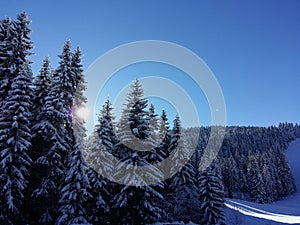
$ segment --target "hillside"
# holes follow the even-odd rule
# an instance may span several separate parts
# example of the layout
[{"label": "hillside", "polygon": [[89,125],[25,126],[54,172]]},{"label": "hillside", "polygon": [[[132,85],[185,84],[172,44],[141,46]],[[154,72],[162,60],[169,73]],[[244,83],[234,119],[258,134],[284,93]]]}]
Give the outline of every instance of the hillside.
[{"label": "hillside", "polygon": [[255,224],[264,225],[287,224],[300,224],[300,173],[299,169],[300,161],[300,138],[299,138],[292,142],[291,142],[286,152],[287,159],[289,164],[297,186],[297,191],[296,193],[281,200],[273,203],[267,204],[260,204],[239,200],[231,200],[227,199],[227,206],[232,207],[236,207],[234,210],[227,207],[225,211],[226,213],[226,224],[236,224],[251,225]]}]

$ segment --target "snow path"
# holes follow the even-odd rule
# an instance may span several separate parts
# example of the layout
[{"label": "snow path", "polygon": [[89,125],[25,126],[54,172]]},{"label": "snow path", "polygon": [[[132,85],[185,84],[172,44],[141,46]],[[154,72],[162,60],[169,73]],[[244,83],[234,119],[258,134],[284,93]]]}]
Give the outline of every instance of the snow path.
[{"label": "snow path", "polygon": [[252,207],[246,205],[241,203],[230,200],[226,200],[225,206],[227,206],[227,207],[235,210],[245,215],[251,216],[264,219],[270,220],[283,223],[294,224],[299,224],[300,222],[300,216],[296,216],[280,214],[273,213],[262,210]]},{"label": "snow path", "polygon": [[[295,179],[298,192],[291,196],[287,197],[287,198],[271,204],[257,204],[239,200],[235,200],[227,199],[225,205],[226,206],[231,209],[239,212],[245,215],[258,218],[289,224],[300,224],[300,167],[299,169],[300,161],[300,137],[291,143],[286,153],[289,164],[293,175]],[[268,212],[271,210],[272,212]]]}]

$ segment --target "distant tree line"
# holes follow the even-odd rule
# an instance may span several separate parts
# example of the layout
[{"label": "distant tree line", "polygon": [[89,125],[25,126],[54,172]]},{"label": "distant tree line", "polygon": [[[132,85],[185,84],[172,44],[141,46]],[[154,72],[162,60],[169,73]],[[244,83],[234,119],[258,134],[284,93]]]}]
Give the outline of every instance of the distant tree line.
[{"label": "distant tree line", "polygon": [[[0,224],[59,224],[149,224],[159,221],[191,221],[202,224],[224,224],[223,206],[225,197],[246,199],[262,203],[277,200],[295,192],[295,185],[284,152],[290,141],[299,136],[299,125],[283,123],[276,127],[227,127],[223,144],[218,156],[209,167],[200,172],[198,167],[210,134],[210,127],[183,129],[179,116],[175,117],[171,126],[168,121],[167,112],[163,110],[159,116],[154,107],[144,96],[142,85],[138,79],[133,81],[125,103],[120,120],[116,121],[113,114],[113,107],[108,97],[100,110],[98,122],[91,137],[87,138],[83,119],[76,114],[77,110],[85,106],[87,100],[83,93],[86,87],[81,60],[82,55],[79,47],[71,51],[70,40],[66,42],[60,55],[58,65],[54,70],[50,64],[50,59],[46,57],[38,74],[33,78],[29,57],[32,53],[33,44],[29,36],[31,32],[26,13],[20,13],[15,20],[5,17],[0,24]],[[161,162],[170,156],[173,164],[162,170],[149,166]],[[126,173],[126,168],[132,165],[150,167],[143,175],[133,169],[132,173]],[[187,158],[189,150],[194,152],[190,160],[179,171],[175,170],[180,161]],[[192,149],[191,145],[197,130],[200,131],[196,149]],[[132,136],[141,141],[132,147]],[[173,175],[165,180],[165,173]],[[117,158],[120,163],[116,163],[111,156]],[[152,184],[147,186],[149,179]]]},{"label": "distant tree line", "polygon": [[[231,198],[237,198],[262,203],[272,202],[280,199],[295,192],[296,188],[294,179],[292,175],[285,155],[285,151],[292,140],[300,137],[300,125],[289,123],[280,123],[278,127],[274,126],[266,127],[240,127],[236,126],[226,127],[226,131],[222,146],[218,154],[217,165],[221,172],[226,197]],[[198,145],[196,149],[195,156],[192,160],[199,162],[207,144],[210,133],[210,127],[201,127],[200,132]],[[188,143],[196,134],[198,136],[199,128],[190,128],[186,130]]]}]

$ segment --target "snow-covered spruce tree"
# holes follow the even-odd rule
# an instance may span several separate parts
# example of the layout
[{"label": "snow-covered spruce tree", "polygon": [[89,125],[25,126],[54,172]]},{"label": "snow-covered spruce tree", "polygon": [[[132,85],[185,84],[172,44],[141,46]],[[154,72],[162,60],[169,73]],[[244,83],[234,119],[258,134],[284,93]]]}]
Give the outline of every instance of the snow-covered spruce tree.
[{"label": "snow-covered spruce tree", "polygon": [[87,165],[82,156],[81,150],[85,147],[85,136],[86,131],[84,127],[84,119],[78,115],[77,110],[85,106],[86,98],[83,94],[85,89],[85,84],[81,62],[81,53],[78,47],[72,56],[72,64],[71,70],[75,78],[74,83],[78,88],[75,93],[73,91],[73,102],[72,107],[74,111],[71,118],[73,123],[72,132],[74,133],[70,135],[76,140],[73,140],[74,145],[68,157],[67,174],[60,189],[59,210],[59,216],[55,223],[59,225],[70,224],[88,224],[87,200],[92,197],[88,191],[90,189],[88,180],[85,173]]},{"label": "snow-covered spruce tree", "polygon": [[[75,66],[74,64],[76,60],[71,51],[70,42],[70,40],[67,40],[63,48],[62,53],[58,56],[60,59],[58,68],[54,71],[53,77],[55,80],[60,82],[59,88],[61,89],[60,97],[63,99],[65,105],[64,107],[68,109],[72,107],[73,104],[74,94],[76,90],[78,82],[79,82],[81,77],[77,77],[80,76],[77,72],[78,72],[78,68],[74,68]],[[80,58],[81,54],[79,50],[77,58],[81,59]]]},{"label": "snow-covered spruce tree", "polygon": [[55,220],[57,211],[57,206],[59,198],[59,188],[62,182],[65,178],[65,174],[67,155],[70,146],[65,141],[63,137],[66,135],[65,123],[67,115],[67,110],[63,107],[63,103],[56,86],[52,84],[52,88],[46,97],[46,101],[37,118],[38,123],[33,126],[35,144],[35,148],[40,145],[42,147],[36,150],[35,155],[36,155],[31,176],[32,186],[32,204],[33,202],[31,217],[38,224],[53,224]]},{"label": "snow-covered spruce tree", "polygon": [[75,119],[80,120],[82,124],[84,119],[77,115],[79,113],[75,113],[80,109],[86,107],[87,99],[84,95],[83,93],[86,89],[86,83],[85,78],[83,72],[83,67],[81,61],[82,54],[80,49],[78,46],[74,52],[73,52],[71,60],[71,66],[72,76],[71,76],[73,80],[72,84],[74,85],[75,89],[71,89],[70,93],[74,96],[73,99],[74,99],[72,103],[74,114],[75,114],[73,118],[77,118]]},{"label": "snow-covered spruce tree", "polygon": [[26,190],[28,183],[28,173],[31,163],[31,159],[28,153],[28,151],[31,145],[31,134],[29,121],[30,117],[30,110],[31,104],[30,95],[32,82],[31,77],[31,73],[28,69],[28,65],[25,64],[23,68],[12,80],[12,89],[8,91],[8,95],[5,100],[5,104],[3,105],[1,110],[3,110],[0,117],[0,147],[1,151],[0,164],[0,181],[1,185],[0,196],[3,201],[0,208],[0,223],[7,224],[17,224],[24,223],[21,209],[24,197],[24,191]]},{"label": "snow-covered spruce tree", "polygon": [[80,62],[77,68],[76,63],[77,57],[79,61],[81,54],[78,50],[78,56],[74,56],[71,51],[70,40],[67,40],[63,48],[62,53],[58,57],[60,58],[59,65],[53,74],[54,85],[56,85],[58,89],[58,92],[63,103],[64,109],[67,110],[67,116],[65,121],[65,125],[66,135],[63,137],[65,141],[69,146],[69,150],[74,146],[73,125],[72,121],[74,112],[74,107],[73,109],[74,101],[74,95],[77,90],[77,86],[82,77],[80,69]]},{"label": "snow-covered spruce tree", "polygon": [[32,42],[29,35],[32,31],[28,27],[30,23],[25,12],[17,15],[17,20],[15,21],[8,17],[0,22],[0,99],[0,103],[2,103],[5,96],[7,96],[8,92],[11,87],[11,80],[19,71],[28,56],[32,54],[30,51],[32,48]]},{"label": "snow-covered spruce tree", "polygon": [[17,21],[11,21],[8,17],[1,25],[1,45],[0,49],[1,65],[0,72],[1,78],[0,83],[1,87],[0,122],[0,193],[1,204],[0,209],[0,224],[18,224],[25,223],[23,208],[25,191],[28,185],[28,175],[32,160],[28,154],[28,151],[31,145],[31,135],[30,122],[32,107],[32,72],[27,57],[31,55],[32,43],[29,36],[31,31],[28,27],[30,22],[27,17],[26,13],[17,14]]},{"label": "snow-covered spruce tree", "polygon": [[243,168],[246,167],[247,163],[247,158],[243,155],[242,155],[238,152],[237,151],[234,155],[235,167],[233,170],[234,171],[233,173],[235,184],[234,183],[235,189],[235,190],[239,190],[239,193],[240,197],[238,197],[242,199],[246,198],[244,196],[246,192],[247,194],[247,173],[243,171],[245,171],[247,170]]},{"label": "snow-covered spruce tree", "polygon": [[[32,169],[30,174],[29,193],[29,213],[32,223],[43,224],[53,224],[54,208],[56,206],[58,199],[57,189],[59,184],[59,177],[61,177],[64,168],[63,163],[64,159],[61,159],[61,154],[59,149],[56,153],[52,152],[50,155],[50,149],[54,150],[55,142],[58,140],[60,144],[63,143],[59,135],[63,135],[62,127],[57,122],[63,123],[64,119],[64,111],[62,107],[62,103],[57,94],[51,75],[50,62],[48,57],[46,57],[43,62],[42,66],[38,75],[35,80],[34,97],[34,105],[32,125],[32,146],[30,152],[33,162]],[[54,165],[55,158],[60,158],[61,162],[60,163],[56,162],[56,166],[51,169],[53,163]],[[66,155],[66,147],[62,144],[63,148],[61,149]],[[55,174],[59,174],[61,175],[55,178]],[[51,176],[48,171],[53,171]],[[53,182],[52,177],[57,181]]]},{"label": "snow-covered spruce tree", "polygon": [[60,191],[59,208],[58,210],[59,216],[55,223],[55,224],[59,225],[80,224],[88,224],[88,213],[86,209],[87,200],[91,197],[89,191],[88,193],[89,184],[88,180],[85,174],[85,169],[86,165],[82,156],[81,152],[79,148],[81,144],[75,144],[74,148],[69,156],[68,163],[68,170],[64,181]]},{"label": "snow-covered spruce tree", "polygon": [[[158,200],[163,198],[159,191],[163,189],[163,184],[159,182],[163,177],[160,171],[153,167],[154,168],[149,167],[143,174],[139,174],[136,169],[131,170],[129,166],[149,166],[149,163],[141,156],[136,152],[134,152],[124,160],[123,164],[121,164],[115,169],[117,170],[116,177],[119,177],[119,183],[125,183],[129,181],[136,186],[123,185],[118,193],[112,198],[113,207],[112,211],[115,216],[115,220],[112,224],[150,224],[155,222],[161,220],[164,211],[158,203]],[[150,181],[158,184],[152,185],[147,185],[147,181]]]},{"label": "snow-covered spruce tree", "polygon": [[77,122],[75,123],[74,128],[76,139],[73,149],[68,158],[67,172],[66,177],[60,189],[59,210],[59,216],[57,220],[56,219],[56,224],[88,224],[89,218],[88,219],[87,203],[92,197],[89,192],[91,188],[90,188],[88,179],[86,175],[86,169],[87,165],[84,160],[82,156],[81,150],[84,145],[85,129],[82,128],[81,120],[74,114],[73,122]]},{"label": "snow-covered spruce tree", "polygon": [[78,78],[77,69],[72,69],[74,60],[70,50],[70,43],[68,40],[64,47],[61,55],[59,55],[60,59],[59,66],[53,73],[50,91],[46,93],[44,105],[36,117],[36,121],[33,127],[33,138],[34,144],[32,152],[34,156],[34,167],[31,175],[32,203],[31,214],[32,220],[39,224],[53,224],[57,216],[57,206],[59,199],[59,190],[63,180],[65,180],[65,172],[67,167],[68,155],[75,146],[75,139],[72,120],[72,106],[78,81],[74,78]]},{"label": "snow-covered spruce tree", "polygon": [[[109,153],[106,149],[102,142],[98,132],[99,130],[99,124],[97,124],[94,129],[94,130],[88,140],[87,148],[87,152],[86,159],[90,167],[92,167],[97,173],[102,174],[108,174],[106,175],[112,174],[115,169],[112,160],[111,162],[111,157],[109,157]],[[101,179],[106,183],[107,179]]]},{"label": "snow-covered spruce tree", "polygon": [[161,115],[159,119],[158,132],[158,140],[161,140],[161,143],[159,144],[160,152],[162,152],[163,159],[168,157],[170,153],[169,151],[169,147],[171,139],[171,133],[168,120],[167,114],[165,110],[162,110],[162,111]]},{"label": "snow-covered spruce tree", "polygon": [[102,197],[105,196],[103,195],[111,197],[109,191],[105,188],[107,187],[107,183],[105,179],[98,174],[91,166],[87,171],[87,175],[90,185],[89,193],[91,194],[90,198],[88,202],[88,206],[87,209],[88,209],[89,221],[93,224],[110,224],[108,220],[111,220],[110,215],[110,208],[108,203],[107,205],[107,201]]},{"label": "snow-covered spruce tree", "polygon": [[144,140],[150,135],[149,132],[149,122],[148,113],[146,109],[148,105],[148,101],[144,96],[144,91],[141,84],[140,80],[136,79],[132,84],[131,86],[131,90],[128,94],[127,99],[129,107],[129,125],[133,135],[140,139]]},{"label": "snow-covered spruce tree", "polygon": [[4,99],[8,92],[11,84],[11,79],[13,76],[13,72],[16,68],[14,54],[15,50],[17,41],[16,42],[16,37],[12,19],[8,17],[8,18],[3,19],[0,23],[0,108],[3,103],[4,103]]},{"label": "snow-covered spruce tree", "polygon": [[149,137],[156,147],[159,143],[158,142],[158,134],[159,118],[157,113],[156,113],[154,104],[151,103],[149,107],[148,117],[149,121],[149,133],[150,137]]},{"label": "snow-covered spruce tree", "polygon": [[233,157],[230,152],[230,154],[229,158],[223,158],[221,165],[222,167],[222,175],[224,186],[226,187],[225,190],[226,195],[230,198],[233,198],[233,193],[237,193],[240,192],[239,183],[239,177],[238,179],[239,172],[236,165],[235,161]]},{"label": "snow-covered spruce tree", "polygon": [[[173,122],[173,128],[171,134],[171,139],[169,147],[169,151],[173,153],[174,153],[172,160],[174,164],[174,166],[170,167],[170,173],[172,174],[176,174],[178,166],[180,165],[182,161],[187,159],[188,155],[185,148],[186,148],[185,143],[184,136],[183,138],[182,131],[181,122],[179,117],[177,114]],[[179,151],[179,149],[181,150],[183,151]]]},{"label": "snow-covered spruce tree", "polygon": [[123,107],[122,112],[120,119],[117,123],[116,126],[117,126],[117,130],[116,134],[119,141],[114,148],[113,155],[119,159],[121,159],[128,155],[129,154],[129,150],[130,149],[122,147],[125,145],[125,146],[129,146],[130,145],[131,137],[132,133],[129,126],[129,107],[128,105],[124,105],[124,109]]},{"label": "snow-covered spruce tree", "polygon": [[127,95],[126,104],[125,102],[120,120],[117,125],[117,135],[120,141],[116,146],[116,152],[119,158],[125,158],[129,154],[132,149],[126,148],[122,146],[132,146],[133,140],[133,136],[143,141],[139,142],[140,146],[134,146],[141,150],[148,150],[155,146],[151,142],[146,139],[150,136],[148,110],[147,112],[146,108],[148,104],[148,100],[144,96],[144,92],[140,80],[136,79],[131,85],[129,93]]},{"label": "snow-covered spruce tree", "polygon": [[259,203],[264,203],[265,195],[264,184],[263,180],[258,163],[257,155],[253,154],[254,155],[249,155],[249,160],[247,170],[247,180],[248,190],[253,201]]},{"label": "snow-covered spruce tree", "polygon": [[[100,141],[98,145],[100,147],[98,152],[96,152],[97,157],[94,159],[97,159],[96,165],[98,166],[96,171],[99,173],[101,181],[104,183],[105,191],[102,192],[103,198],[108,204],[110,208],[114,204],[110,202],[112,196],[115,196],[120,190],[119,185],[112,181],[115,180],[115,175],[117,170],[116,166],[117,162],[114,157],[121,159],[123,155],[125,156],[124,152],[122,152],[122,145],[120,145],[117,137],[114,132],[114,117],[112,112],[113,108],[109,98],[109,96],[103,105],[98,119],[99,123],[99,127],[97,131],[98,133],[98,137]],[[117,152],[121,149],[121,153]]]},{"label": "snow-covered spruce tree", "polygon": [[118,142],[118,140],[114,133],[114,129],[113,128],[114,124],[113,119],[114,121],[114,118],[112,114],[112,105],[109,98],[108,97],[106,101],[103,105],[98,119],[99,123],[98,135],[99,135],[101,142],[106,149],[106,151],[111,152],[109,153],[113,154],[115,150],[115,146]]},{"label": "snow-covered spruce tree", "polygon": [[280,197],[286,196],[292,194],[296,192],[296,188],[295,181],[293,177],[285,155],[284,151],[278,149],[276,152],[277,166],[277,170],[279,177],[281,185],[279,186],[280,190]]},{"label": "snow-covered spruce tree", "polygon": [[35,79],[34,86],[35,87],[34,92],[34,102],[33,100],[35,111],[36,109],[35,115],[36,117],[38,113],[44,105],[46,100],[46,97],[49,92],[51,88],[51,70],[49,57],[47,55],[43,61],[43,63],[38,75]]},{"label": "snow-covered spruce tree", "polygon": [[[272,168],[271,170],[272,165],[270,162],[269,152],[264,152],[261,159],[261,167],[262,172],[261,172],[263,179],[263,183],[264,187],[263,187],[265,194],[264,198],[265,196],[264,202],[271,202],[275,200],[274,195],[275,194],[276,196],[275,190],[276,188],[274,180],[272,176]],[[274,189],[274,194],[273,193],[273,192]]]},{"label": "snow-covered spruce tree", "polygon": [[[171,180],[170,188],[169,188],[172,192],[172,205],[174,208],[174,221],[182,221],[186,223],[190,221],[196,223],[200,220],[199,213],[199,209],[200,205],[198,192],[196,184],[195,169],[193,165],[189,159],[188,150],[185,143],[184,137],[181,132],[181,123],[178,114],[174,120],[173,132],[177,140],[172,140],[177,142],[176,151],[171,161],[176,165],[171,168],[171,173],[175,173]],[[176,173],[172,170],[184,162],[187,161],[182,169]],[[179,134],[179,139],[177,139],[177,134]]]},{"label": "snow-covered spruce tree", "polygon": [[[169,149],[171,137],[171,132],[168,120],[167,114],[165,110],[162,110],[161,114],[158,121],[158,129],[157,133],[158,141],[161,141],[160,142],[156,148],[155,148],[158,155],[163,159],[169,157]],[[173,207],[171,199],[172,199],[172,192],[170,189],[170,185],[171,179],[165,180],[167,178],[165,177],[163,182],[164,186],[163,190],[161,192],[163,197],[161,200],[157,200],[161,208],[164,208],[163,221],[172,221],[173,219]],[[164,175],[169,173],[171,165],[168,165],[164,166],[163,171],[162,171]]]},{"label": "snow-covered spruce tree", "polygon": [[[34,81],[33,100],[33,108],[31,122],[31,127],[35,127],[34,126],[41,121],[36,119],[39,117],[42,110],[42,108],[45,104],[46,102],[46,98],[50,91],[52,83],[51,77],[51,73],[50,62],[48,57],[46,57],[43,62],[42,66],[39,72]],[[30,155],[33,161],[34,161],[40,156],[43,151],[41,149],[45,148],[38,138],[36,138],[38,134],[35,134],[35,130],[33,128],[32,130],[32,146],[30,151]],[[33,175],[33,173],[38,173],[40,172],[35,169],[31,172],[31,175]],[[35,182],[31,180],[29,185],[31,190],[32,183]]]},{"label": "snow-covered spruce tree", "polygon": [[77,145],[82,153],[86,147],[86,129],[84,125],[85,120],[79,112],[86,107],[87,99],[84,95],[84,91],[86,90],[86,83],[84,75],[82,66],[81,59],[82,54],[78,46],[72,55],[72,61],[71,66],[72,76],[74,80],[73,84],[75,88],[70,94],[73,96],[72,101],[72,105],[71,107],[72,113],[69,117],[72,121],[72,130],[69,132],[73,133],[75,139],[74,142],[74,149]]},{"label": "snow-covered spruce tree", "polygon": [[[86,116],[81,115],[82,111],[84,111],[86,107],[87,99],[85,95],[83,94],[86,89],[87,84],[85,80],[85,77],[83,73],[83,67],[81,61],[82,54],[80,49],[81,48],[77,47],[72,56],[72,73],[74,78],[77,78],[74,80],[74,84],[76,88],[76,90],[74,96],[73,105],[69,111],[69,115],[70,113],[72,117],[68,119],[72,119],[73,126],[73,130],[75,135],[76,140],[80,140],[80,150],[84,158],[86,158],[87,152],[88,150],[86,136],[86,129],[83,123],[86,118],[83,118]],[[74,114],[76,116],[72,116]]]},{"label": "snow-covered spruce tree", "polygon": [[199,224],[208,225],[224,225],[224,214],[223,210],[224,204],[224,190],[221,178],[219,176],[216,168],[212,168],[211,167],[203,171],[200,176],[198,180],[199,186],[199,196],[201,206],[200,207],[200,211],[202,218]]},{"label": "snow-covered spruce tree", "polygon": [[[101,142],[98,132],[99,128],[99,124],[97,124],[88,140],[87,149],[87,153],[86,157],[89,167],[86,172],[90,185],[89,191],[92,197],[89,199],[87,209],[88,209],[89,221],[93,224],[108,224],[110,208],[107,202],[111,199],[110,192],[106,189],[108,185],[107,179],[104,178],[97,173],[102,168],[110,168],[111,162],[106,160],[110,159],[106,155],[104,149],[105,148]],[[106,166],[98,166],[102,164]]]},{"label": "snow-covered spruce tree", "polygon": [[148,120],[149,118],[149,135],[145,141],[148,150],[146,154],[146,160],[151,164],[157,163],[162,161],[163,160],[165,155],[164,152],[160,146],[160,145],[163,140],[163,138],[159,139],[157,131],[158,129],[158,123],[159,119],[158,116],[155,111],[155,106],[151,103],[149,107]]},{"label": "snow-covered spruce tree", "polygon": [[159,126],[158,122],[159,122],[158,116],[155,111],[155,107],[154,104],[151,103],[149,107],[149,120],[150,118],[149,126],[149,130],[155,133],[156,131],[157,129],[158,131],[158,124]]},{"label": "snow-covered spruce tree", "polygon": [[[149,167],[143,174],[139,174],[135,168],[133,172],[128,166],[149,166],[148,162],[139,155],[138,152],[134,152],[125,160],[122,166],[117,167],[117,172],[116,177],[118,174],[120,178],[119,182],[122,183],[126,182],[127,180],[136,185],[134,186],[130,186],[128,185],[122,186],[121,190],[113,197],[112,201],[114,204],[113,208],[116,209],[116,221],[113,222],[116,224],[150,224],[160,220],[163,213],[163,210],[156,203],[156,199],[160,199],[164,197],[156,190],[160,190],[163,188],[163,184],[158,182],[163,178],[161,172],[154,167],[153,168]],[[150,180],[157,183],[156,185],[147,185],[146,180],[144,179]]]},{"label": "snow-covered spruce tree", "polygon": [[117,129],[116,134],[119,141],[114,148],[113,154],[116,157],[120,160],[125,158],[129,153],[130,155],[130,149],[128,148],[123,147],[126,146],[130,146],[130,145],[132,141],[132,132],[130,128],[130,123],[129,119],[130,115],[130,104],[128,103],[123,105],[125,106],[123,107],[121,116],[119,120],[116,124]]},{"label": "snow-covered spruce tree", "polygon": [[112,194],[115,190],[115,186],[114,182],[110,182],[114,177],[116,170],[116,161],[111,156],[119,157],[121,155],[117,152],[119,148],[115,146],[119,145],[119,141],[114,131],[115,122],[114,121],[114,117],[112,112],[113,108],[109,98],[109,96],[104,104],[103,104],[98,121],[99,121],[98,137],[100,141],[101,151],[99,151],[99,159],[98,166],[99,164],[98,172],[108,178],[107,182],[108,182],[110,187],[108,188]]},{"label": "snow-covered spruce tree", "polygon": [[[155,222],[161,219],[163,211],[156,203],[156,200],[162,198],[162,196],[159,192],[163,187],[162,183],[158,182],[163,178],[161,171],[155,168],[150,166],[147,160],[147,155],[148,151],[139,151],[142,150],[149,150],[150,144],[146,139],[150,136],[149,127],[149,118],[146,109],[148,101],[143,95],[143,90],[139,80],[135,80],[131,86],[131,89],[127,97],[127,104],[125,104],[125,110],[123,110],[123,120],[120,121],[126,124],[120,124],[119,128],[122,132],[117,133],[121,140],[120,144],[116,145],[118,151],[126,153],[121,155],[121,162],[116,169],[116,177],[119,183],[130,183],[135,186],[124,185],[119,192],[112,200],[114,204],[113,209],[116,215],[117,215],[115,223],[120,224],[147,224]],[[133,150],[123,142],[125,134],[128,141],[131,141],[133,135],[145,143],[135,146]],[[137,166],[145,166],[145,170],[139,172]],[[131,135],[125,128],[125,132],[121,129],[129,125]],[[147,185],[148,182],[158,183],[155,185]]]},{"label": "snow-covered spruce tree", "polygon": [[[177,114],[173,122],[173,127],[171,131],[172,132],[169,132],[165,133],[165,138],[163,139],[162,146],[160,146],[164,151],[166,157],[169,157],[171,153],[175,152],[176,149],[179,143],[179,141],[181,137],[181,123],[180,119],[178,115]],[[178,170],[179,163],[175,162],[173,163],[172,161],[175,160],[180,160],[180,156],[186,156],[185,154],[181,155],[177,155],[181,153],[177,152],[176,152],[172,160],[170,165],[166,165],[163,169],[164,169],[164,174],[173,174],[177,172]],[[167,179],[165,181],[167,188],[172,183],[172,179]],[[167,124],[165,129],[169,129]],[[164,116],[164,110],[162,116]],[[159,134],[160,136],[160,132],[159,130]]]}]

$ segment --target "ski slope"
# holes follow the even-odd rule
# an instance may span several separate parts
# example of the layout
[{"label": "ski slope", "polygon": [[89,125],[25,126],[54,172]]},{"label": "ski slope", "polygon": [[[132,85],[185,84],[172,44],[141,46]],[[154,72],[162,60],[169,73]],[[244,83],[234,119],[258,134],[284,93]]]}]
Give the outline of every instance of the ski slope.
[{"label": "ski slope", "polygon": [[[292,172],[296,182],[298,192],[284,199],[273,203],[267,204],[258,204],[256,203],[233,199],[227,199],[225,205],[227,206],[225,209],[225,221],[227,225],[272,225],[295,224],[300,224],[300,138],[292,142],[286,152],[287,158]],[[169,224],[176,225],[183,225],[183,222],[174,222],[172,223],[155,223],[155,225]],[[189,225],[193,225],[195,224],[190,222]]]},{"label": "ski slope", "polygon": [[299,194],[300,192],[300,138],[297,139],[291,143],[287,151],[286,155],[294,177],[295,179],[298,192]]},{"label": "ski slope", "polygon": [[226,217],[226,224],[235,225],[233,224],[240,225],[254,225],[252,224],[261,225],[291,224],[300,224],[300,138],[292,142],[289,147],[286,153],[289,164],[294,177],[296,181],[297,193],[282,200],[269,204],[260,204],[239,200],[227,199],[225,204],[227,207],[225,211]]}]

